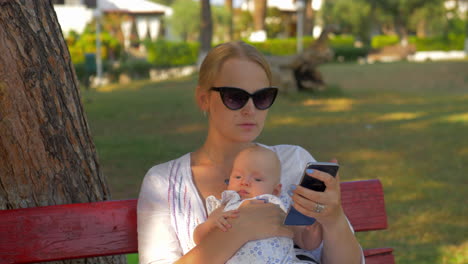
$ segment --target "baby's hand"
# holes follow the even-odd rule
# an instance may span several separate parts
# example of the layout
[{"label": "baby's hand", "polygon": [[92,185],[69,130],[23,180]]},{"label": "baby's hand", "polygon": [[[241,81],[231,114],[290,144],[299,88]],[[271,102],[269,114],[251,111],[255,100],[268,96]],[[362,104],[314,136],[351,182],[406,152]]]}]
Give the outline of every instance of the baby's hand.
[{"label": "baby's hand", "polygon": [[230,218],[236,218],[240,215],[238,210],[233,210],[224,212],[222,207],[221,209],[221,207],[213,211],[209,216],[206,222],[210,221],[214,225],[224,232],[228,231],[228,229],[232,227],[230,223],[229,223],[227,219]]}]

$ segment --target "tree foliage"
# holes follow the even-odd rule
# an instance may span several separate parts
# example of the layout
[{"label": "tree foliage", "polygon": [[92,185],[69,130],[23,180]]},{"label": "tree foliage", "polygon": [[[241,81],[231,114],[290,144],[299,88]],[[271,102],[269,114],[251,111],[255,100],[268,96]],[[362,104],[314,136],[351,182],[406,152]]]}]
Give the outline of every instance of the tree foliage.
[{"label": "tree foliage", "polygon": [[167,19],[173,31],[172,33],[180,37],[184,41],[197,41],[199,35],[200,23],[200,3],[195,1],[187,0],[176,0],[171,7],[173,8],[173,15]]},{"label": "tree foliage", "polygon": [[322,10],[322,14],[325,24],[339,24],[341,33],[349,33],[354,35],[367,42],[376,34],[394,34],[398,35],[400,39],[405,39],[410,35],[416,34],[421,37],[447,36],[451,34],[464,34],[465,23],[458,13],[453,10],[447,10],[444,4],[445,0],[356,0],[352,1],[342,0],[326,0]]},{"label": "tree foliage", "polygon": [[364,0],[356,0],[352,1],[344,0],[335,0],[331,1],[326,1],[323,8],[325,24],[339,24],[341,33],[351,34],[355,35],[365,41],[369,41],[369,36],[370,26],[372,21],[369,19],[371,12],[371,5]]},{"label": "tree foliage", "polygon": [[[172,6],[173,10],[173,15],[168,20],[168,25],[169,23],[174,34],[184,41],[198,41],[200,34],[201,21],[200,20],[200,14],[201,6],[199,1],[185,0],[175,0]],[[228,9],[224,6],[211,6],[211,15],[213,22],[214,41],[223,41],[226,39],[229,32],[229,26],[231,15]]]}]

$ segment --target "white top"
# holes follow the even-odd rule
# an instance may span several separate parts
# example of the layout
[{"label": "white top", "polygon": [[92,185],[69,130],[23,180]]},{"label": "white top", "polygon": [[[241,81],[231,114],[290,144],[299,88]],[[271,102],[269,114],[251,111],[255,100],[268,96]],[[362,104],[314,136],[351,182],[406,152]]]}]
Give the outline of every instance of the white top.
[{"label": "white top", "polygon": [[[263,264],[267,263],[286,264],[313,263],[317,262],[303,261],[296,258],[296,253],[294,247],[294,243],[292,238],[284,237],[271,237],[265,239],[250,241],[241,247],[225,264],[244,264],[248,263],[253,264]],[[223,211],[237,210],[244,201],[260,199],[270,203],[277,204],[285,212],[287,211],[286,207],[279,197],[269,194],[263,194],[255,197],[242,200],[241,196],[235,191],[231,190],[227,190],[223,192],[220,200],[213,196],[207,197],[206,202],[208,214],[211,214],[212,212],[223,204],[225,205]]]},{"label": "white top", "polygon": [[[143,180],[138,201],[137,213],[139,258],[140,264],[159,263],[172,263],[197,245],[193,242],[193,232],[196,226],[206,220],[207,216],[202,200],[194,183],[191,170],[190,152],[177,159],[152,167],[147,173]],[[276,152],[280,160],[282,169],[281,176],[282,192],[281,196],[285,197],[288,187],[292,184],[299,184],[305,167],[307,163],[315,160],[308,152],[299,146],[287,145],[278,145],[270,147],[266,146]],[[319,260],[321,251],[315,252]]]}]

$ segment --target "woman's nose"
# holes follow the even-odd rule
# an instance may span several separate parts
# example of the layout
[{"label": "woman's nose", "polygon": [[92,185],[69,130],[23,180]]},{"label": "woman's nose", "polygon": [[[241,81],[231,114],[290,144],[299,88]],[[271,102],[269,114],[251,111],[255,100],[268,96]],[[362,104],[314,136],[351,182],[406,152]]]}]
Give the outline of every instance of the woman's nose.
[{"label": "woman's nose", "polygon": [[251,98],[250,97],[246,104],[241,110],[241,113],[244,115],[248,115],[252,114],[255,110],[255,106],[253,102],[253,99]]}]

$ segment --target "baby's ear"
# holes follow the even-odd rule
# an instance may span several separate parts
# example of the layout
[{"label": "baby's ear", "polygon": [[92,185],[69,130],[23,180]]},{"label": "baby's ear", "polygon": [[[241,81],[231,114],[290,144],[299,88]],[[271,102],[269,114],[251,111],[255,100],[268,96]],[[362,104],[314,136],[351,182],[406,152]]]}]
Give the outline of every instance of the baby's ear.
[{"label": "baby's ear", "polygon": [[280,195],[281,194],[282,184],[278,184],[274,189],[272,194],[276,196]]}]

